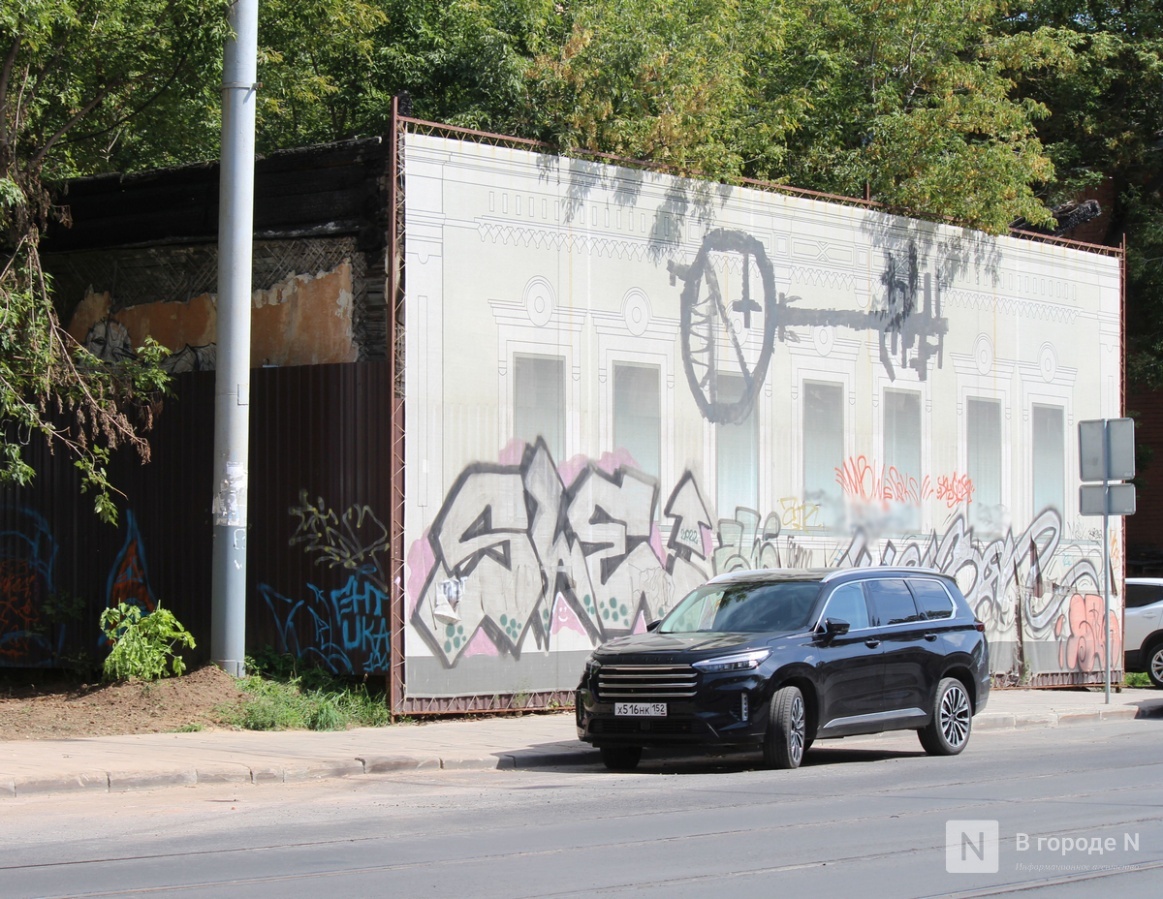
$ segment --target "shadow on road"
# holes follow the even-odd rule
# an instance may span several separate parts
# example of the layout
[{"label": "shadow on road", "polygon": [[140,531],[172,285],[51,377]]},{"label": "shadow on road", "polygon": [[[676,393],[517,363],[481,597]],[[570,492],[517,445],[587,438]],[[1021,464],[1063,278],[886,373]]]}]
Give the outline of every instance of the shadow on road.
[{"label": "shadow on road", "polygon": [[[766,770],[760,751],[744,751],[710,754],[701,749],[658,748],[646,750],[637,768],[632,772],[616,772],[620,773],[695,775],[700,774]],[[915,751],[869,746],[817,745],[806,753],[802,765],[806,768],[832,765],[874,762],[895,758],[923,757],[925,753],[918,747]],[[607,772],[596,752],[580,754],[575,762],[565,761],[549,766],[558,771],[590,774]]]}]

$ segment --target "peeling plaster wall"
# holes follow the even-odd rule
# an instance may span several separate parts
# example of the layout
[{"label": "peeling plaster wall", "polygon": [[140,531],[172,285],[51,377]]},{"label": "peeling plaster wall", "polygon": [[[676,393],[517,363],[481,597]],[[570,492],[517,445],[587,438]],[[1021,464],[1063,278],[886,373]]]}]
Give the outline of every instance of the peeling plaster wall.
[{"label": "peeling plaster wall", "polygon": [[[293,365],[356,362],[360,355],[353,331],[353,288],[352,265],[346,260],[332,270],[315,274],[299,274],[252,294],[251,365]],[[175,353],[186,347],[204,347],[216,344],[216,297],[204,293],[186,302],[146,302],[113,311],[114,299],[109,292],[88,292],[76,309],[67,329],[73,337],[101,355],[97,341],[106,339],[107,328],[95,330],[104,321],[124,327],[130,348],[139,347],[148,336]]]},{"label": "peeling plaster wall", "polygon": [[351,265],[345,261],[335,270],[314,276],[297,275],[270,288],[253,293],[252,341],[251,352],[252,365],[268,364],[289,365],[352,362],[358,360],[358,352],[354,344],[352,324],[353,300]]}]

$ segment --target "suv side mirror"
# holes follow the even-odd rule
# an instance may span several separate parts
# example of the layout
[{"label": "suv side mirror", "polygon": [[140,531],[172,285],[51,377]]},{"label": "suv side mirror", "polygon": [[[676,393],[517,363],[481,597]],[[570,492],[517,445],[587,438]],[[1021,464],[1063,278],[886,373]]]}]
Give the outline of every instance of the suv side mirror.
[{"label": "suv side mirror", "polygon": [[850,623],[841,619],[827,618],[823,623],[822,638],[827,642],[839,636],[847,634],[850,628]]},{"label": "suv side mirror", "polygon": [[647,623],[646,628],[647,632],[652,632],[656,630],[661,623],[661,619],[657,619]]}]

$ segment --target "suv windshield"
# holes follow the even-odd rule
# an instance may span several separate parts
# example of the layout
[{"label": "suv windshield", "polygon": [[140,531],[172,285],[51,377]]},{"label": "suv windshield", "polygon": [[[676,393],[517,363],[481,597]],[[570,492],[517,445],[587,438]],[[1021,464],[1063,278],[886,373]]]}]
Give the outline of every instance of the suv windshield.
[{"label": "suv windshield", "polygon": [[658,633],[721,632],[769,632],[801,630],[807,627],[814,602],[821,589],[818,581],[788,581],[777,583],[734,583],[718,585],[704,585],[685,597],[659,625]]}]

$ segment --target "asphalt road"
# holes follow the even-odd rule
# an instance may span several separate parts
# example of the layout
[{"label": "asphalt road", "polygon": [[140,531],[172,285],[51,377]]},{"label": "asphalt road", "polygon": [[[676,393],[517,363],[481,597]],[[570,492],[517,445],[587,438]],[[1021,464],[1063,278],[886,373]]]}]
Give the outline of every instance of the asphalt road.
[{"label": "asphalt road", "polygon": [[397,897],[696,896],[846,895],[904,897],[946,895],[1158,896],[1163,873],[1163,719],[975,734],[968,750],[956,759],[923,756],[912,734],[816,744],[799,771],[763,771],[754,755],[715,760],[647,757],[638,772],[614,775],[597,766],[522,770],[427,771],[270,788],[252,785],[208,786],[119,794],[8,801],[0,824],[0,897],[65,896]]}]

